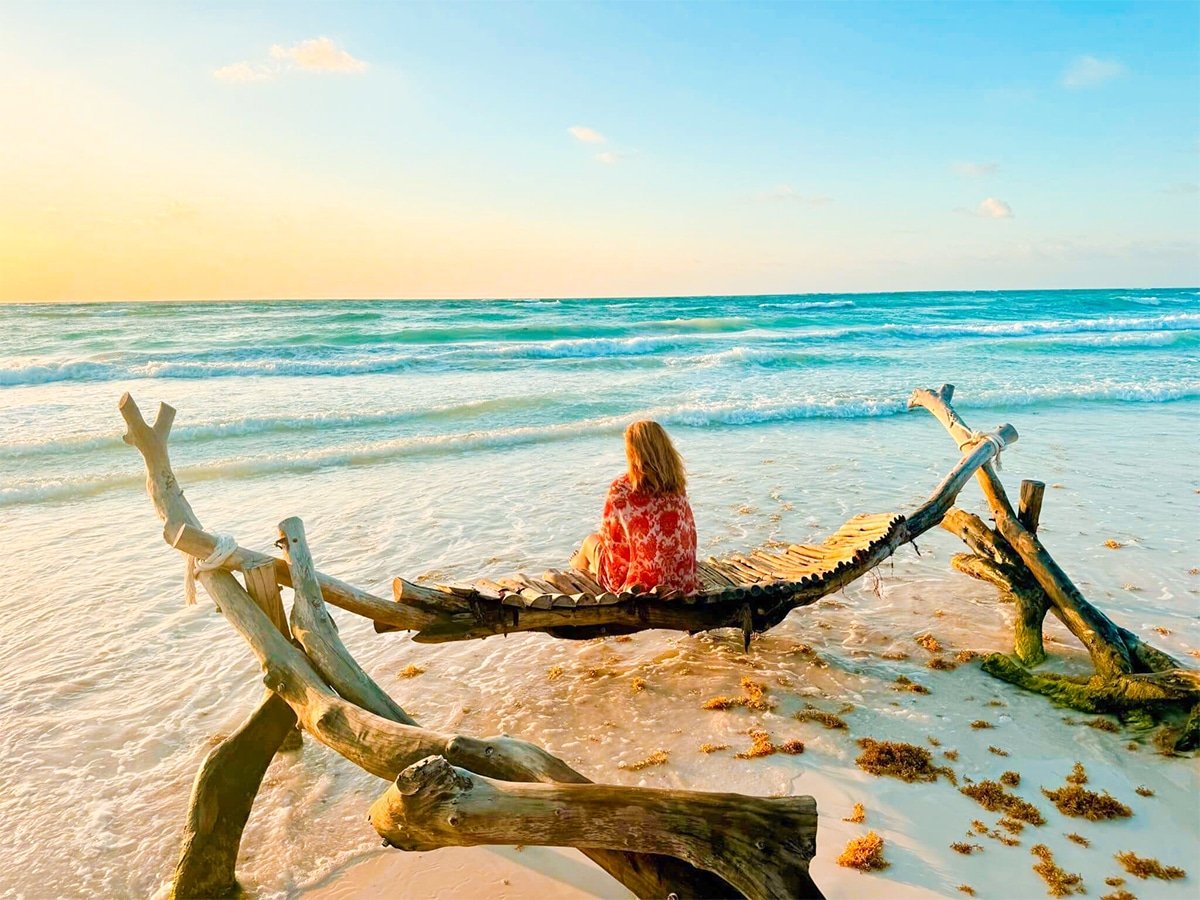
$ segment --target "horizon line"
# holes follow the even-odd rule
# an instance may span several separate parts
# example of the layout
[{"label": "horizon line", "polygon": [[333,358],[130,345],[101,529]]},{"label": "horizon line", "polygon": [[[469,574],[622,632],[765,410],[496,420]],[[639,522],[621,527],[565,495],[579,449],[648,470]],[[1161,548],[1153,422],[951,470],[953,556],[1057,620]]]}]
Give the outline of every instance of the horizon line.
[{"label": "horizon line", "polygon": [[749,299],[769,297],[870,296],[942,293],[949,294],[992,294],[996,293],[1109,291],[1122,290],[1160,290],[1165,291],[1200,290],[1200,283],[1189,285],[1153,285],[1135,284],[1091,287],[939,288],[916,290],[758,292],[750,293],[681,294],[677,293],[626,295],[514,295],[510,296],[408,297],[367,296],[277,297],[94,299],[22,300],[0,300],[0,306],[86,305],[127,304],[311,303],[344,302],[361,303],[516,302],[694,299]]}]

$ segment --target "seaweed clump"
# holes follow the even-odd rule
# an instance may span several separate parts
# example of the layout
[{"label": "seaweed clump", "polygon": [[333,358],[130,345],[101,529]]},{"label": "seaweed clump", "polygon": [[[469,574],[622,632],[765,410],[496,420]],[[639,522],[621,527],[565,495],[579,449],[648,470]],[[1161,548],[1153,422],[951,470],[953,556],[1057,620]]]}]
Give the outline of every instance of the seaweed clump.
[{"label": "seaweed clump", "polygon": [[426,669],[422,667],[410,664],[397,673],[398,677],[408,679],[413,678],[425,673]]},{"label": "seaweed clump", "polygon": [[1100,900],[1137,900],[1137,897],[1129,891],[1123,888],[1101,896]]},{"label": "seaweed clump", "polygon": [[1040,860],[1034,864],[1033,869],[1046,883],[1049,896],[1064,897],[1069,895],[1086,893],[1081,876],[1075,873],[1068,873],[1056,864],[1049,848],[1042,844],[1038,844],[1031,848],[1031,852]]},{"label": "seaweed clump", "polygon": [[983,852],[983,846],[976,844],[972,844],[964,842],[956,842],[949,845],[955,852],[965,855],[970,855],[976,851]]},{"label": "seaweed clump", "polygon": [[1187,873],[1184,869],[1174,866],[1164,866],[1155,858],[1142,858],[1130,851],[1115,854],[1116,859],[1128,873],[1142,879],[1146,879],[1152,877],[1164,880],[1172,880],[1185,878]]},{"label": "seaweed clump", "polygon": [[864,823],[866,813],[864,805],[860,802],[855,802],[850,816],[843,818],[843,821],[856,824]]},{"label": "seaweed clump", "polygon": [[1141,785],[1135,788],[1135,793],[1143,797],[1151,797],[1155,796],[1155,792],[1147,786]]},{"label": "seaweed clump", "polygon": [[1044,817],[1038,809],[1023,799],[1005,790],[1001,784],[994,781],[987,780],[960,788],[960,792],[972,798],[988,811],[1005,813],[1009,817],[1029,824],[1041,826],[1045,821]]},{"label": "seaweed clump", "polygon": [[850,840],[836,861],[839,866],[857,869],[864,872],[887,868],[889,864],[883,857],[884,840],[872,830],[864,836]]},{"label": "seaweed clump", "polygon": [[1065,780],[1071,784],[1080,785],[1088,783],[1088,777],[1084,768],[1081,763],[1076,762],[1071,773],[1066,776]]},{"label": "seaweed clump", "polygon": [[930,653],[939,653],[943,651],[943,646],[932,634],[926,633],[916,637],[915,642]]},{"label": "seaweed clump", "polygon": [[1090,840],[1080,834],[1072,832],[1064,835],[1069,840],[1085,848],[1090,847]]},{"label": "seaweed clump", "polygon": [[858,767],[872,774],[880,776],[888,775],[909,782],[935,782],[939,775],[945,775],[953,784],[956,780],[953,771],[946,767],[933,766],[930,752],[921,747],[901,742],[880,741],[865,737],[857,742],[863,749],[855,761]]},{"label": "seaweed clump", "polygon": [[798,740],[790,740],[778,745],[774,744],[766,731],[759,729],[751,729],[748,733],[751,738],[751,746],[745,750],[737,753],[736,757],[740,759],[748,759],[764,757],[779,752],[795,755],[803,753],[805,748],[804,743]]},{"label": "seaweed clump", "polygon": [[1042,792],[1056,807],[1062,814],[1073,817],[1081,817],[1093,821],[1109,820],[1116,818],[1129,818],[1132,814],[1131,809],[1105,792],[1101,794],[1086,789],[1076,784],[1072,784],[1053,791],[1042,788]]},{"label": "seaweed clump", "polygon": [[901,675],[896,678],[894,684],[898,687],[894,687],[893,690],[904,691],[921,694],[930,694],[930,689],[919,683],[913,681],[906,676]]},{"label": "seaweed clump", "polygon": [[700,752],[707,754],[718,752],[729,748],[729,745],[725,744],[705,743],[699,747]]},{"label": "seaweed clump", "polygon": [[711,698],[702,704],[702,708],[706,710],[723,710],[740,707],[758,711],[769,711],[775,707],[775,702],[766,697],[766,686],[747,677],[743,677],[739,682],[744,694],[740,697],[734,697],[720,696]]},{"label": "seaweed clump", "polygon": [[618,768],[628,771],[639,771],[654,766],[667,764],[669,755],[667,750],[659,749],[640,761],[626,764],[620,764]]},{"label": "seaweed clump", "polygon": [[1019,786],[1021,779],[1019,772],[1009,770],[1001,774],[999,781],[1006,786],[1014,787]]},{"label": "seaweed clump", "polygon": [[848,723],[838,715],[814,708],[808,708],[794,713],[794,718],[800,721],[814,721],[819,723],[827,729],[848,729]]}]

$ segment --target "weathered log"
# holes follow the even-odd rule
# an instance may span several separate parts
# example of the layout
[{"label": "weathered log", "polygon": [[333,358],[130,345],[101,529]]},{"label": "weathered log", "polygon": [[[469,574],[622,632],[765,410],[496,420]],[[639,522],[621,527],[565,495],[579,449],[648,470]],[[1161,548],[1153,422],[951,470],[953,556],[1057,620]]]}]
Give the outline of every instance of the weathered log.
[{"label": "weathered log", "polygon": [[497,844],[568,846],[652,853],[681,858],[717,873],[751,900],[822,897],[807,871],[816,846],[817,810],[811,796],[770,799],[731,794],[604,785],[523,784],[491,780],[450,765],[444,758],[433,756],[407,767],[370,808],[371,823],[388,844],[403,850],[429,850],[443,847]]},{"label": "weathered log", "polygon": [[235,871],[241,837],[263,777],[272,759],[290,735],[296,734],[296,717],[290,706],[271,691],[240,728],[209,751],[200,767],[193,784],[179,858],[174,871],[169,897],[173,900],[234,896],[240,893]]},{"label": "weathered log", "polygon": [[[225,568],[198,573],[197,579],[217,603],[221,613],[247,641],[265,671],[264,682],[290,706],[306,732],[366,771],[390,781],[411,763],[431,755],[441,756],[471,771],[502,780],[588,783],[588,779],[536,745],[506,737],[483,739],[439,733],[393,721],[356,706],[332,691],[305,655],[273,627],[269,618]],[[737,890],[719,876],[672,857],[594,849],[582,851],[638,896],[731,897]],[[174,411],[163,404],[157,422],[168,422],[164,430],[149,426],[127,393],[118,406],[128,426],[126,441],[141,452],[147,469],[147,491],[161,519],[204,531],[174,476],[165,444]],[[167,527],[172,536],[180,529]]]}]

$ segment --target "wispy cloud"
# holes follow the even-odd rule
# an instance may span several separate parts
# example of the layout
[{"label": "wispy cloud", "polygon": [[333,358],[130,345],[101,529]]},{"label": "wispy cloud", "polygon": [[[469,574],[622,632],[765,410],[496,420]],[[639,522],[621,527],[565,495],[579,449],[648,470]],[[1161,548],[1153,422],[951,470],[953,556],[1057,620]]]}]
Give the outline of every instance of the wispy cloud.
[{"label": "wispy cloud", "polygon": [[1069,65],[1062,77],[1062,85],[1070,90],[1097,86],[1119,77],[1127,72],[1127,68],[1117,60],[1103,60],[1087,54],[1077,58]]},{"label": "wispy cloud", "polygon": [[240,83],[271,80],[277,76],[277,69],[261,64],[253,64],[246,62],[236,62],[217,69],[212,73],[217,80],[236,83]]},{"label": "wispy cloud", "polygon": [[1014,217],[1013,210],[1007,202],[994,197],[986,197],[971,213],[977,217],[994,219],[1006,219]]},{"label": "wispy cloud", "polygon": [[999,164],[992,162],[974,162],[960,161],[952,164],[952,170],[957,174],[963,177],[972,178],[982,178],[995,174],[999,169]]},{"label": "wispy cloud", "polygon": [[593,143],[597,144],[606,142],[606,138],[600,133],[591,127],[579,125],[568,127],[567,131],[570,135],[577,140],[584,143]]},{"label": "wispy cloud", "polygon": [[615,165],[627,155],[625,154],[612,150],[600,152],[596,154],[595,159],[600,162],[606,165]]},{"label": "wispy cloud", "polygon": [[297,71],[354,74],[363,73],[369,67],[366,62],[356,58],[328,37],[319,37],[298,42],[292,46],[274,45],[269,50],[270,61],[260,62],[240,61],[215,69],[212,76],[218,80],[233,83],[246,83],[272,80],[282,75]]},{"label": "wispy cloud", "polygon": [[273,59],[290,62],[300,69],[307,71],[349,73],[362,73],[367,67],[367,63],[354,57],[327,37],[319,37],[302,41],[290,47],[275,45],[271,46],[270,54]]},{"label": "wispy cloud", "polygon": [[815,206],[823,206],[832,202],[833,198],[827,195],[821,195],[817,194],[807,195],[797,191],[791,184],[780,184],[768,190],[755,195],[755,199],[761,202],[788,202],[802,205]]}]

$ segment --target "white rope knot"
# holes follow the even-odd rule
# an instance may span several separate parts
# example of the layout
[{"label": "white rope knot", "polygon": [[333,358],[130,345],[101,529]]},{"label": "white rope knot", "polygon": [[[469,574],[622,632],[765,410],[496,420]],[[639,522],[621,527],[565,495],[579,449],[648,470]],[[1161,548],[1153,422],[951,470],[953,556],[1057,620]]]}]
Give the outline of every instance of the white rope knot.
[{"label": "white rope knot", "polygon": [[190,556],[185,557],[185,600],[187,605],[194,605],[196,601],[195,580],[197,573],[219,569],[238,548],[238,543],[232,535],[221,534],[216,536],[216,543],[213,551],[206,557],[202,559]]},{"label": "white rope knot", "polygon": [[992,461],[998,471],[1002,469],[1001,453],[1005,448],[1005,444],[997,432],[986,433],[974,430],[966,440],[959,444],[959,452],[965,452],[966,448],[981,441],[985,441],[994,447],[995,453]]}]

